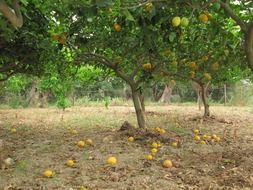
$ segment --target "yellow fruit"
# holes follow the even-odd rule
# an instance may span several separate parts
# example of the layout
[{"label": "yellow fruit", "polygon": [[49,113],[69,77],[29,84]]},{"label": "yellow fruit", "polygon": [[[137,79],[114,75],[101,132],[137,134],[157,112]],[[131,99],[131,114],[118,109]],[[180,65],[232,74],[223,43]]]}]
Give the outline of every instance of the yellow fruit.
[{"label": "yellow fruit", "polygon": [[211,76],[209,73],[204,73],[204,78],[209,81],[213,78]]},{"label": "yellow fruit", "polygon": [[199,16],[199,20],[204,23],[208,22],[208,16],[205,14],[200,14]]},{"label": "yellow fruit", "polygon": [[161,129],[160,132],[161,135],[166,133],[166,130],[165,129]]},{"label": "yellow fruit", "polygon": [[206,138],[206,140],[210,141],[212,137],[209,135],[207,135]]},{"label": "yellow fruit", "polygon": [[145,11],[149,12],[150,11],[153,9],[153,5],[150,1],[150,3],[146,3],[144,6]]},{"label": "yellow fruit", "polygon": [[143,64],[142,66],[145,71],[147,71],[151,70],[152,66],[150,63],[145,63],[147,64]]},{"label": "yellow fruit", "polygon": [[16,133],[17,132],[16,128],[12,128],[11,131],[12,133]]},{"label": "yellow fruit", "polygon": [[205,145],[206,143],[206,142],[202,140],[201,142],[200,140],[200,144]]},{"label": "yellow fruit", "polygon": [[208,11],[204,11],[204,14],[208,17],[209,21],[212,17],[212,16]]},{"label": "yellow fruit", "polygon": [[153,160],[153,156],[150,154],[146,156],[146,159],[149,161]]},{"label": "yellow fruit", "polygon": [[86,187],[82,186],[81,185],[80,190],[88,190]]},{"label": "yellow fruit", "polygon": [[160,142],[157,143],[159,149],[161,146],[162,146]]},{"label": "yellow fruit", "polygon": [[171,168],[173,165],[171,160],[164,160],[163,163],[163,167],[167,168]]},{"label": "yellow fruit", "polygon": [[200,141],[201,139],[201,137],[197,135],[193,138],[197,141]]},{"label": "yellow fruit", "polygon": [[181,19],[181,26],[185,27],[188,26],[189,22],[188,18],[184,17]]},{"label": "yellow fruit", "polygon": [[85,142],[81,140],[79,141],[78,141],[77,145],[81,148],[83,148],[85,146]]},{"label": "yellow fruit", "polygon": [[117,164],[117,160],[116,157],[109,157],[107,160],[107,164],[109,164],[111,166],[115,166]]},{"label": "yellow fruit", "polygon": [[203,61],[207,61],[209,59],[208,56],[204,56],[200,59]]},{"label": "yellow fruit", "polygon": [[117,23],[113,23],[115,24],[113,26],[116,32],[120,32],[121,30],[121,25]]},{"label": "yellow fruit", "polygon": [[219,142],[221,139],[221,138],[217,136],[215,139],[215,141]]},{"label": "yellow fruit", "polygon": [[216,134],[212,134],[212,138],[214,139],[218,137],[217,136]]},{"label": "yellow fruit", "polygon": [[203,140],[207,140],[207,135],[204,135],[202,136]]},{"label": "yellow fruit", "polygon": [[158,148],[158,144],[155,142],[154,141],[151,145],[151,148]]},{"label": "yellow fruit", "polygon": [[87,139],[86,142],[87,145],[93,145],[93,143],[92,139]]},{"label": "yellow fruit", "polygon": [[151,152],[154,156],[158,151],[158,149],[156,148],[152,148],[151,151]]},{"label": "yellow fruit", "polygon": [[156,131],[160,133],[161,129],[160,127],[156,127],[155,130]]},{"label": "yellow fruit", "polygon": [[192,70],[197,70],[198,68],[197,64],[195,63],[197,62],[190,62],[189,64],[189,68]]},{"label": "yellow fruit", "polygon": [[171,85],[175,86],[176,85],[176,81],[175,80],[171,80],[170,83]]},{"label": "yellow fruit", "polygon": [[172,142],[171,146],[175,148],[179,145],[178,144],[177,142]]},{"label": "yellow fruit", "polygon": [[219,70],[219,66],[218,62],[216,62],[211,65],[211,70],[215,71]]},{"label": "yellow fruit", "polygon": [[76,131],[75,129],[71,131],[73,135],[74,134],[78,134],[77,129]]},{"label": "yellow fruit", "polygon": [[129,137],[128,140],[129,142],[133,142],[134,141],[134,137],[130,136],[132,137]]},{"label": "yellow fruit", "polygon": [[192,79],[195,78],[196,75],[194,71],[191,71],[190,74],[190,76]]},{"label": "yellow fruit", "polygon": [[47,171],[44,171],[43,176],[49,178],[53,177],[54,174],[53,171],[49,170],[45,170]]},{"label": "yellow fruit", "polygon": [[172,21],[172,25],[175,27],[179,26],[181,21],[180,17],[177,16],[173,18]]},{"label": "yellow fruit", "polygon": [[74,161],[72,160],[67,160],[66,165],[69,167],[73,167],[74,163]]},{"label": "yellow fruit", "polygon": [[199,134],[201,132],[197,129],[194,129],[193,132],[195,134]]}]

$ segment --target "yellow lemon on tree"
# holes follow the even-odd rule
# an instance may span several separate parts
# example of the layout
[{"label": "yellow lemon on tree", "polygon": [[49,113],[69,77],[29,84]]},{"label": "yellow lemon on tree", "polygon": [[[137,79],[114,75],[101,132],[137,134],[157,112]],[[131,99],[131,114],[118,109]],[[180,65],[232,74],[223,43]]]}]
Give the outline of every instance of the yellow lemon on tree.
[{"label": "yellow lemon on tree", "polygon": [[153,160],[153,156],[150,154],[149,153],[146,157],[147,160],[149,161]]},{"label": "yellow lemon on tree", "polygon": [[163,167],[167,168],[171,168],[173,165],[171,160],[164,160],[163,163]]},{"label": "yellow lemon on tree", "polygon": [[201,22],[205,23],[209,22],[207,21],[209,20],[207,15],[205,14],[200,14],[199,17],[198,17]]},{"label": "yellow lemon on tree", "polygon": [[180,22],[181,26],[185,27],[188,26],[189,22],[188,18],[184,17],[182,17],[181,22],[181,24]]},{"label": "yellow lemon on tree", "polygon": [[114,23],[114,25],[113,26],[116,32],[120,32],[121,30],[122,29],[120,24],[118,23]]},{"label": "yellow lemon on tree", "polygon": [[177,16],[173,18],[172,21],[172,25],[175,27],[179,26],[181,22],[181,18]]},{"label": "yellow lemon on tree", "polygon": [[219,70],[219,63],[217,62],[213,63],[211,66],[211,70],[215,71]]},{"label": "yellow lemon on tree", "polygon": [[145,11],[149,12],[150,11],[153,9],[153,5],[150,1],[148,4],[147,2],[144,6]]},{"label": "yellow lemon on tree", "polygon": [[130,136],[132,137],[128,137],[128,141],[131,142],[135,141],[134,140],[134,137]]},{"label": "yellow lemon on tree", "polygon": [[87,139],[86,142],[87,145],[93,145],[93,140],[91,139]]},{"label": "yellow lemon on tree", "polygon": [[195,78],[196,75],[194,71],[191,71],[190,74],[190,76],[192,79]]},{"label": "yellow lemon on tree", "polygon": [[77,145],[79,146],[77,147],[83,148],[85,146],[85,142],[81,140],[79,141],[78,141]]},{"label": "yellow lemon on tree", "polygon": [[43,174],[43,176],[49,178],[53,177],[54,173],[53,171],[48,169],[49,170],[45,170]]},{"label": "yellow lemon on tree", "polygon": [[189,65],[190,69],[193,70],[197,70],[198,66],[197,66],[196,62],[190,62]]},{"label": "yellow lemon on tree", "polygon": [[201,139],[201,137],[197,135],[193,138],[197,141],[200,141]]},{"label": "yellow lemon on tree", "polygon": [[213,78],[211,76],[209,73],[204,73],[204,78],[209,81]]},{"label": "yellow lemon on tree", "polygon": [[107,164],[109,164],[111,166],[115,166],[117,164],[117,160],[116,157],[109,157],[107,160]]},{"label": "yellow lemon on tree", "polygon": [[158,148],[158,143],[154,142],[151,144],[151,148]]},{"label": "yellow lemon on tree", "polygon": [[74,161],[72,160],[67,160],[66,165],[69,167],[73,167],[74,163]]},{"label": "yellow lemon on tree", "polygon": [[145,63],[147,64],[143,64],[142,66],[145,71],[147,71],[151,70],[152,66],[151,63]]}]

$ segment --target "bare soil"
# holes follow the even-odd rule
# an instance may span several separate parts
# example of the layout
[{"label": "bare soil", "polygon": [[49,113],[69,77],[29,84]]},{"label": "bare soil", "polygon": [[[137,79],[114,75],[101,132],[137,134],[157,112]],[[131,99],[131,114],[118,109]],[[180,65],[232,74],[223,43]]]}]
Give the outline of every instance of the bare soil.
[{"label": "bare soil", "polygon": [[[15,163],[10,166],[4,166],[0,171],[0,190],[51,190],[55,189],[64,190],[79,190],[81,186],[94,190],[159,190],[222,189],[249,190],[253,189],[253,113],[251,108],[245,107],[211,107],[213,118],[202,120],[202,113],[197,110],[197,106],[165,106],[147,107],[146,117],[148,130],[152,131],[156,126],[166,129],[165,135],[143,135],[134,132],[135,142],[127,142],[128,134],[119,130],[125,120],[136,126],[135,114],[133,107],[111,107],[107,109],[103,107],[79,107],[69,108],[65,112],[55,109],[6,109],[0,110],[0,139],[1,143],[0,162],[9,157],[14,159]],[[192,130],[196,128],[200,129],[201,134],[215,134],[221,137],[221,141],[202,145],[195,142]],[[145,156],[150,153],[150,144],[158,139],[163,144],[152,161],[146,161]],[[76,142],[90,137],[94,142],[94,146],[87,146],[83,148],[77,147]],[[110,156],[115,156],[118,161],[116,168],[106,165],[106,159]],[[162,167],[162,161],[169,158],[173,163],[173,167],[168,169]],[[50,178],[43,177],[43,172],[47,169],[52,169],[55,173],[54,177]],[[67,167],[65,163],[68,159],[72,159],[76,162],[73,168]],[[170,143],[177,140],[179,148],[173,148]],[[13,128],[17,129],[16,133],[10,132]],[[73,130],[77,130],[77,134],[73,134]]]}]

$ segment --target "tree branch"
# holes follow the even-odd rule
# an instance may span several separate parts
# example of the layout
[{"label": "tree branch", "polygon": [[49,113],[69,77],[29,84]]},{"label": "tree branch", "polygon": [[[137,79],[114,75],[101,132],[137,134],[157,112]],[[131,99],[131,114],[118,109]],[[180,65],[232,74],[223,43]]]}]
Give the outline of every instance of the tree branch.
[{"label": "tree branch", "polygon": [[20,9],[19,0],[14,0],[12,1],[13,5],[13,9],[12,9],[6,4],[5,0],[0,0],[0,13],[2,13],[5,18],[10,21],[10,22],[15,28],[19,28],[22,27],[23,23],[23,18]]},{"label": "tree branch", "polygon": [[247,33],[247,26],[245,22],[237,15],[236,14],[227,3],[221,1],[221,7],[224,9],[228,16],[230,16],[237,24],[238,25],[240,26],[241,30],[245,33]]}]

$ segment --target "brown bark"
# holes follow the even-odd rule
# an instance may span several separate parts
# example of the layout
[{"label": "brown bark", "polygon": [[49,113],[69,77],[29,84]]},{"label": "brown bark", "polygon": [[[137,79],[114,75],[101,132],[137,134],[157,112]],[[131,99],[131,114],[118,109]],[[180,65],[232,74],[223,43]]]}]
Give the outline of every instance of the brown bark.
[{"label": "brown bark", "polygon": [[139,97],[139,93],[132,85],[131,87],[132,93],[132,97],[133,101],[136,114],[137,118],[137,120],[139,128],[145,128],[145,122],[144,113],[142,109],[141,102]]},{"label": "brown bark", "polygon": [[249,25],[247,33],[245,35],[245,48],[248,64],[252,72],[253,72],[253,22]]},{"label": "brown bark", "polygon": [[14,0],[12,1],[13,5],[13,10],[6,4],[5,0],[0,0],[0,13],[2,13],[5,18],[16,28],[18,28],[22,27],[23,23],[23,18],[21,13],[19,4],[19,0]]},{"label": "brown bark", "polygon": [[141,91],[139,94],[140,104],[141,102],[142,111],[145,112],[145,98],[143,93]]},{"label": "brown bark", "polygon": [[204,107],[204,117],[209,117],[210,115],[209,104],[207,103],[206,94],[207,88],[202,84],[200,84],[201,90],[201,94],[202,100]]},{"label": "brown bark", "polygon": [[171,102],[171,97],[173,89],[173,86],[168,84],[167,85],[166,84],[162,95],[160,99],[159,98],[159,102],[166,103],[170,104]]}]

